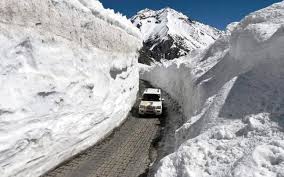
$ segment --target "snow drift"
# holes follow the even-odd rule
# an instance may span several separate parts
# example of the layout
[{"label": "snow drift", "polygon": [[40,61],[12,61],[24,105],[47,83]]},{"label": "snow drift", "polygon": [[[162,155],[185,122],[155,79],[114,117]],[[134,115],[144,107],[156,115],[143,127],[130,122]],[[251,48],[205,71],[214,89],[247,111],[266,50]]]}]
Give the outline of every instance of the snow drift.
[{"label": "snow drift", "polygon": [[126,18],[116,14],[111,10],[105,10],[97,0],[20,0],[1,0],[0,5],[0,110],[0,177],[37,177],[77,153],[93,145],[107,134],[114,128],[122,123],[135,101],[138,88],[138,68],[137,63],[138,51],[142,44],[140,33]]},{"label": "snow drift", "polygon": [[197,55],[173,61],[169,61],[150,67],[142,67],[142,77],[163,88],[178,100],[188,121],[176,131],[176,151],[162,160],[156,176],[180,176],[201,177],[205,176],[240,177],[275,177],[284,176],[284,120],[284,69],[284,50],[284,1],[250,14],[240,22],[229,25],[227,32],[211,46],[203,52]]}]

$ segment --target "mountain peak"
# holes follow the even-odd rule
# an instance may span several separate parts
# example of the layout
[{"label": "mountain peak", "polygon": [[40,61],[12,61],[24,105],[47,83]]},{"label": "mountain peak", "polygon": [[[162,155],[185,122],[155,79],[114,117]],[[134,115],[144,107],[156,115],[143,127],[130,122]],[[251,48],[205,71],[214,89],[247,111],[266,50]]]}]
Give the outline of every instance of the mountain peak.
[{"label": "mountain peak", "polygon": [[183,14],[180,12],[176,11],[176,10],[169,7],[165,7],[165,8],[158,10],[153,10],[148,8],[141,10],[133,17],[132,18],[132,19],[135,18],[143,16],[147,17],[156,16],[161,16],[165,14],[165,13],[174,14],[178,16],[180,16],[188,18],[189,17],[187,17]]},{"label": "mountain peak", "polygon": [[166,8],[161,9],[161,11],[170,12],[177,12],[177,11],[169,7],[164,7]]},{"label": "mountain peak", "polygon": [[131,20],[139,29],[141,25],[135,22],[140,22],[146,18],[148,23],[153,22],[156,24],[164,24],[165,27],[169,21],[174,20],[174,21],[179,19],[180,20],[184,20],[187,22],[192,22],[187,16],[169,7],[165,7],[165,8],[159,10],[155,10],[149,9],[147,8],[139,11],[136,15],[131,18]]},{"label": "mountain peak", "polygon": [[161,12],[175,14],[183,16],[185,16],[183,13],[176,10],[170,7],[166,7],[162,9],[157,11],[157,12]]},{"label": "mountain peak", "polygon": [[159,60],[163,58],[170,59],[177,58],[181,56],[186,55],[195,49],[204,48],[213,43],[218,37],[221,32],[216,29],[211,27],[195,21],[190,20],[187,16],[169,7],[167,7],[162,9],[154,11],[155,10],[146,9],[139,11],[131,20],[134,25],[139,28],[142,34],[144,42],[144,53],[148,53],[152,59]]},{"label": "mountain peak", "polygon": [[154,10],[147,8],[142,10],[141,10],[136,14],[142,14],[152,12],[154,12]]}]

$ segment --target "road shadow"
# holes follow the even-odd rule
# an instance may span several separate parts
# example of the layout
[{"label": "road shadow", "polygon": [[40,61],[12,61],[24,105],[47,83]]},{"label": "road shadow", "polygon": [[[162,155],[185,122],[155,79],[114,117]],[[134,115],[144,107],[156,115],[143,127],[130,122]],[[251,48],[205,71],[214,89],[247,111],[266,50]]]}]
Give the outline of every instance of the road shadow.
[{"label": "road shadow", "polygon": [[153,87],[150,83],[144,80],[139,80],[139,90],[137,94],[136,101],[132,108],[130,112],[131,113],[133,117],[138,118],[139,118],[139,116],[138,112],[140,100],[139,98],[141,98],[143,93],[146,88],[150,88]]},{"label": "road shadow", "polygon": [[146,169],[145,172],[144,172],[137,177],[148,177],[149,169]]},{"label": "road shadow", "polygon": [[[133,118],[138,119],[157,119],[159,120],[157,124],[158,127],[159,125],[159,130],[155,137],[152,141],[151,143],[151,147],[149,151],[149,158],[151,162],[152,163],[153,163],[157,160],[159,144],[163,138],[164,133],[167,122],[168,117],[168,108],[166,103],[168,102],[164,101],[163,104],[163,108],[162,115],[158,116],[154,115],[140,115],[138,114],[139,110],[139,105],[140,101],[139,99],[142,95],[145,89],[148,88],[154,88],[149,82],[142,80],[140,80],[139,92],[138,93],[136,102],[133,107],[131,111],[131,114]],[[150,166],[142,173],[137,177],[147,177],[152,174],[151,171],[153,171]],[[166,95],[166,93],[162,91],[162,98],[167,98]]]}]

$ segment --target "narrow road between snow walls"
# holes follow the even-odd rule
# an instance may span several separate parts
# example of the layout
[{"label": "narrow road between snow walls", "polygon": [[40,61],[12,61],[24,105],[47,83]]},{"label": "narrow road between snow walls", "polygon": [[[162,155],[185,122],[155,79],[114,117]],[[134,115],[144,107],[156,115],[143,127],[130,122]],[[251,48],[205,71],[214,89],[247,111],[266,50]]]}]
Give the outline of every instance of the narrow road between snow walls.
[{"label": "narrow road between snow walls", "polygon": [[[164,102],[164,115],[159,118],[153,117],[138,117],[137,110],[139,102],[137,98],[137,101],[125,122],[109,136],[94,146],[74,157],[41,177],[136,177],[153,176],[159,163],[160,159],[174,151],[175,142],[174,135],[175,131],[182,123],[183,118],[178,105],[167,93],[163,92]],[[145,88],[152,87],[148,82],[140,80],[140,85],[139,95],[140,97]]]}]

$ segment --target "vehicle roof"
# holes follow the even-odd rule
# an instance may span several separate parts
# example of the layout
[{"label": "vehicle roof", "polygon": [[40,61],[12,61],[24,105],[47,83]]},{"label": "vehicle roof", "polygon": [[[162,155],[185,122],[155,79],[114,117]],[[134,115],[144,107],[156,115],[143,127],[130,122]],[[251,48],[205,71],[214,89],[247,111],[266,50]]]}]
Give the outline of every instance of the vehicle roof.
[{"label": "vehicle roof", "polygon": [[143,94],[161,94],[161,89],[155,88],[147,88],[145,89]]}]

